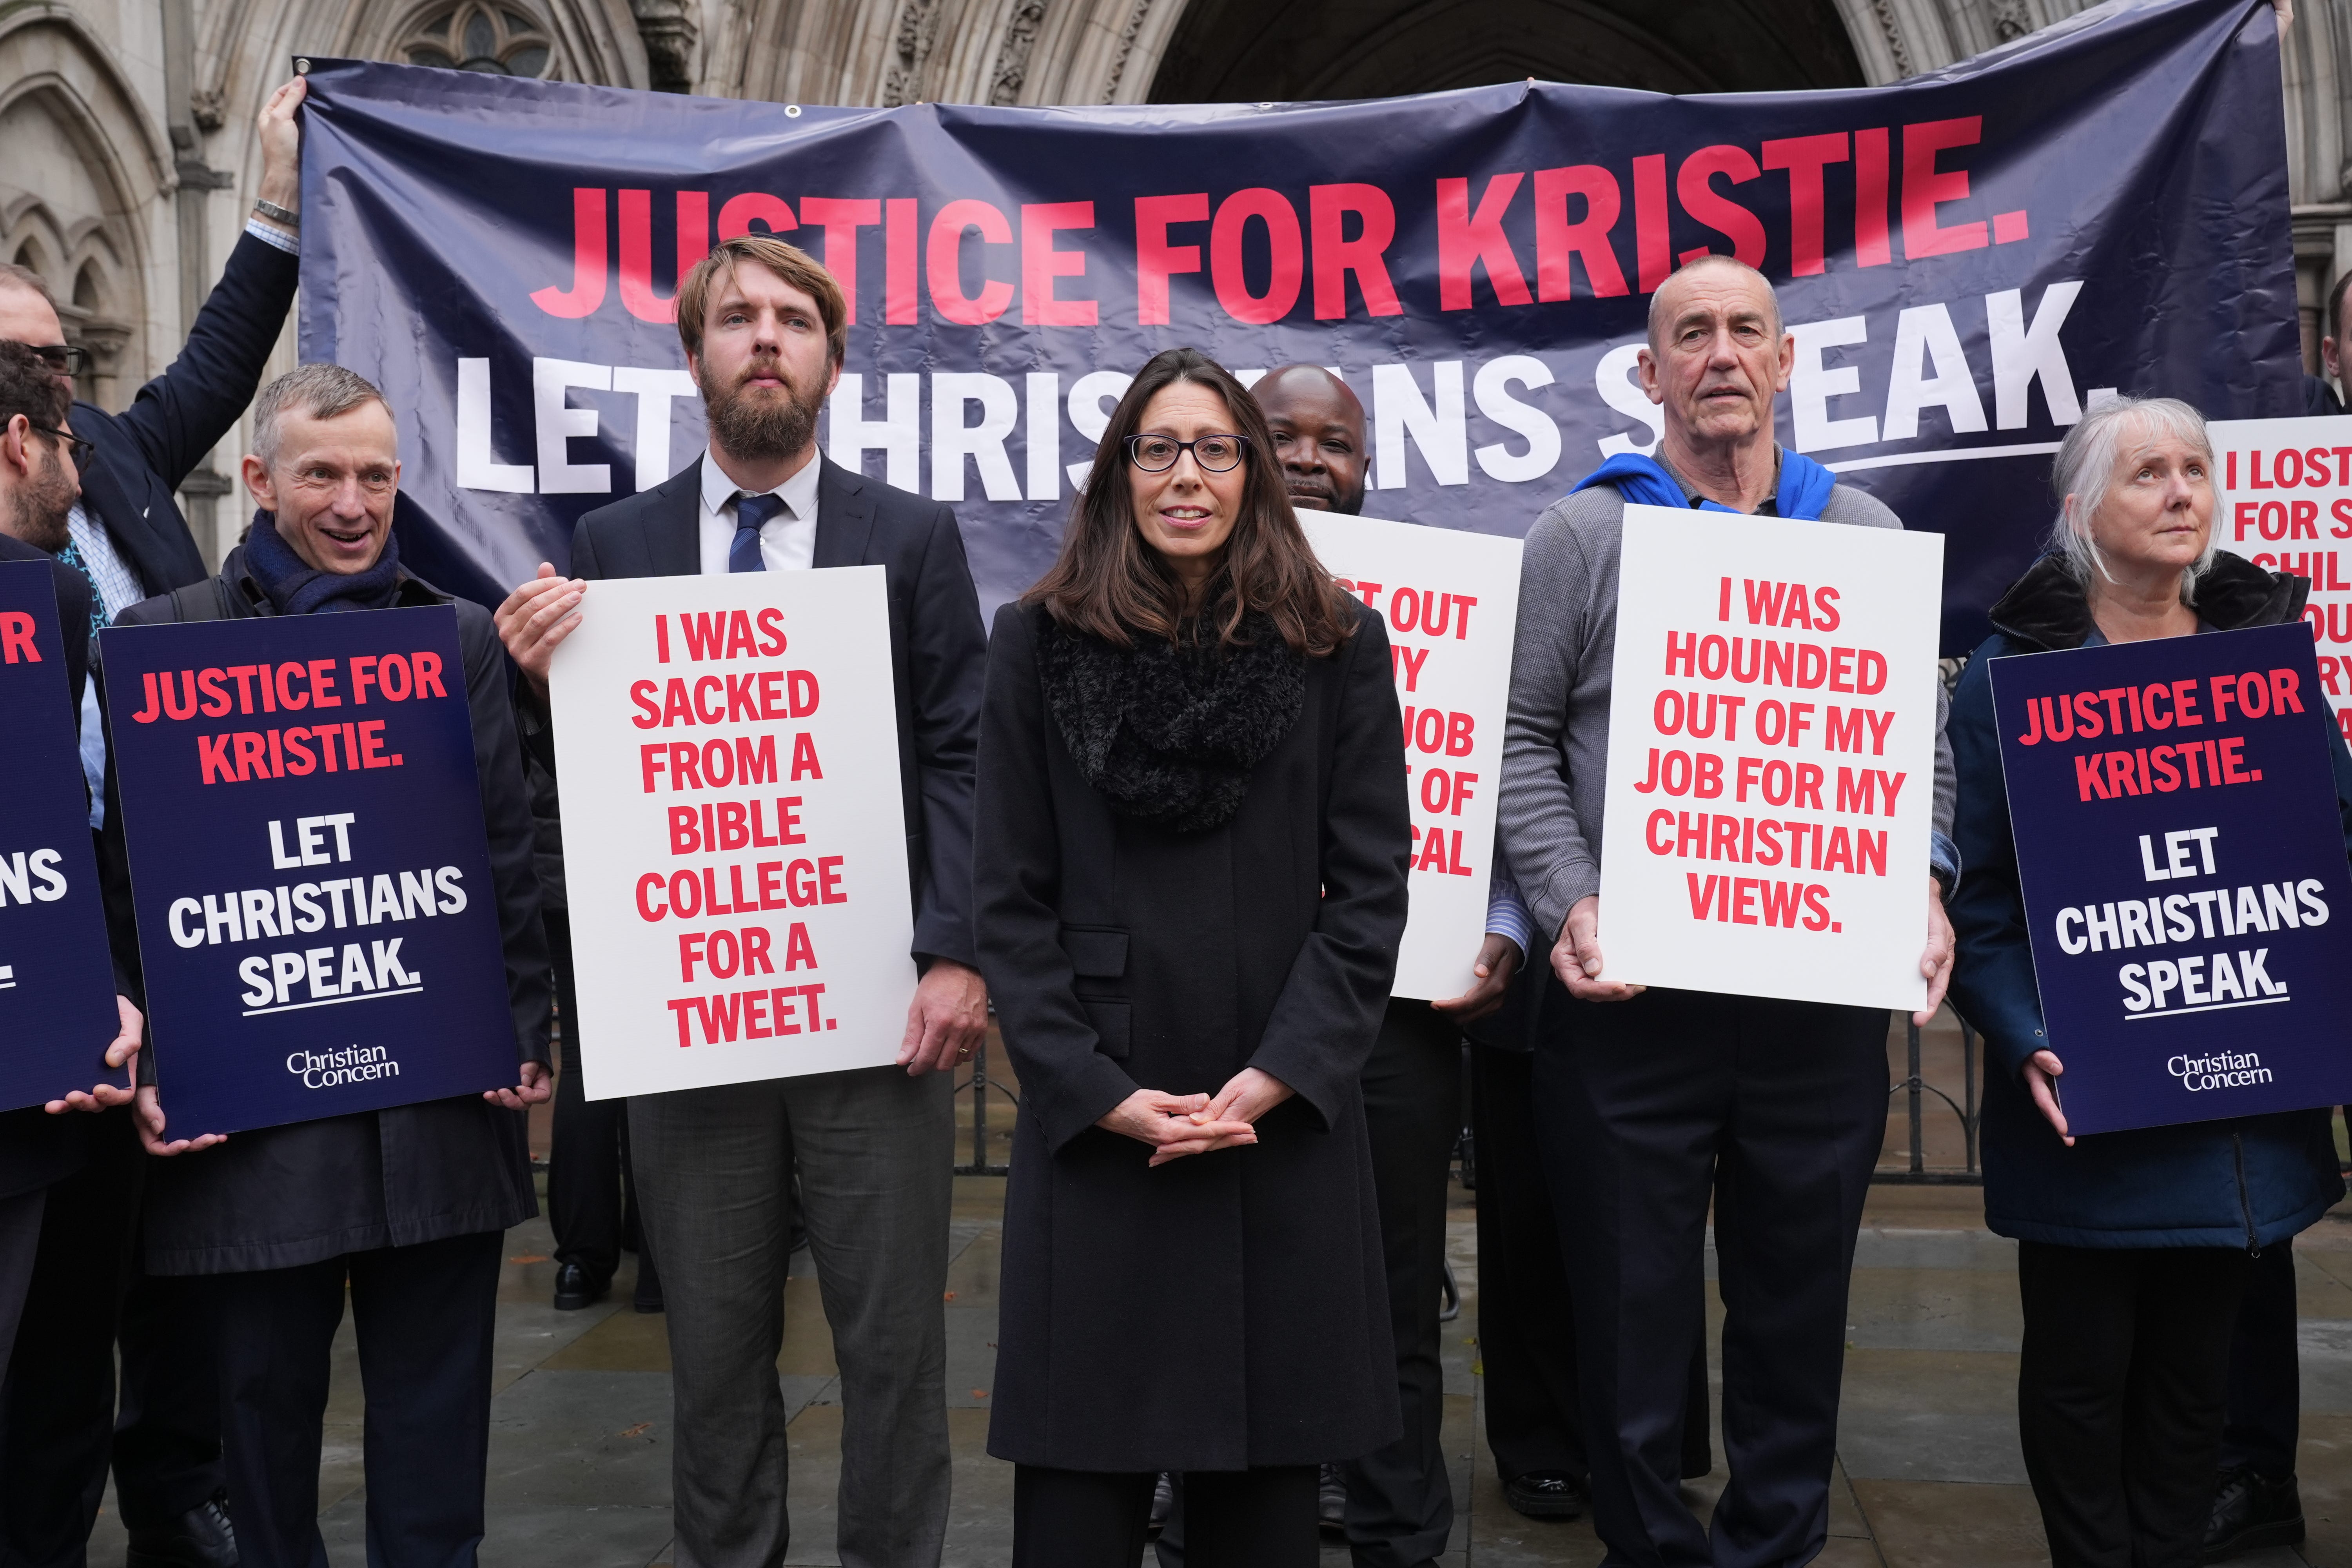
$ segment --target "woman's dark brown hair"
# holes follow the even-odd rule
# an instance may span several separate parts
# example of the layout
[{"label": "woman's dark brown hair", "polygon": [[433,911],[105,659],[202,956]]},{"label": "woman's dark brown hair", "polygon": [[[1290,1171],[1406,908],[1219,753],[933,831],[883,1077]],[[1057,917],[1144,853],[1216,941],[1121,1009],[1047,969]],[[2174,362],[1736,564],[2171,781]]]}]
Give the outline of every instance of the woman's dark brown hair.
[{"label": "woman's dark brown hair", "polygon": [[1244,483],[1233,531],[1202,600],[1220,613],[1219,640],[1240,643],[1244,617],[1254,610],[1268,615],[1286,644],[1309,657],[1328,656],[1352,635],[1354,625],[1346,596],[1316,558],[1293,511],[1263,414],[1252,395],[1228,371],[1192,347],[1166,350],[1144,365],[1117,405],[1098,447],[1086,489],[1075,502],[1058,559],[1023,600],[1043,605],[1058,624],[1128,647],[1139,634],[1177,641],[1186,618],[1184,588],[1160,554],[1142,538],[1134,511],[1127,438],[1139,431],[1152,397],[1171,384],[1187,381],[1219,395],[1231,415],[1230,433],[1243,436]]}]

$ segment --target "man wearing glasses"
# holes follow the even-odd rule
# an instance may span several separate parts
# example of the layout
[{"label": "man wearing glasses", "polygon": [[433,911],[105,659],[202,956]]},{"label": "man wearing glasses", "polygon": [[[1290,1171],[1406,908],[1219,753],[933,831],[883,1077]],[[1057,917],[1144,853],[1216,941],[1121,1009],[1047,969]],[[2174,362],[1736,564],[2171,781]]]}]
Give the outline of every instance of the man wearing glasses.
[{"label": "man wearing glasses", "polygon": [[[102,1116],[89,1131],[89,1156],[82,1171],[50,1188],[20,1336],[29,1353],[17,1359],[0,1417],[7,1448],[0,1467],[0,1562],[79,1562],[113,1463],[132,1568],[165,1563],[226,1568],[237,1559],[228,1519],[220,1505],[218,1425],[212,1364],[171,1281],[152,1281],[126,1265],[139,1205],[141,1156],[127,1109]],[[54,554],[88,580],[91,633],[129,605],[207,578],[206,561],[173,494],[235,425],[254,395],[296,294],[299,266],[299,109],[306,89],[299,78],[278,89],[258,118],[264,167],[253,215],[174,362],[118,414],[76,401],[63,427],[76,432],[79,491]],[[28,268],[0,264],[0,340],[28,346],[70,394],[86,352],[68,342],[47,282]],[[94,828],[104,756],[103,728],[86,699],[82,728],[83,764],[92,782]],[[121,1400],[118,1421],[114,1355],[121,1323]]]}]

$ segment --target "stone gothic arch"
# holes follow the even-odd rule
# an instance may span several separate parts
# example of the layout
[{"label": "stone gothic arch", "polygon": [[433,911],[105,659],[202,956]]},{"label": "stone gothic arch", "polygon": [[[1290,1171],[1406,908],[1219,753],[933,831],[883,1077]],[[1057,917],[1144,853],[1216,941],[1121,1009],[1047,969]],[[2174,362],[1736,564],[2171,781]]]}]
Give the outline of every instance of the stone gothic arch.
[{"label": "stone gothic arch", "polygon": [[79,391],[101,405],[116,406],[143,375],[153,342],[177,317],[159,298],[151,267],[151,229],[168,210],[164,198],[173,183],[165,140],[103,45],[69,13],[30,10],[0,21],[0,142],[11,154],[0,163],[0,258],[32,266],[51,287],[68,338],[91,350],[93,363]]},{"label": "stone gothic arch", "polygon": [[890,0],[885,5],[846,0],[754,0],[730,14],[734,25],[709,33],[698,91],[782,100],[883,106],[921,101],[1029,104],[1141,102],[1146,100],[1161,54],[1186,0]]}]

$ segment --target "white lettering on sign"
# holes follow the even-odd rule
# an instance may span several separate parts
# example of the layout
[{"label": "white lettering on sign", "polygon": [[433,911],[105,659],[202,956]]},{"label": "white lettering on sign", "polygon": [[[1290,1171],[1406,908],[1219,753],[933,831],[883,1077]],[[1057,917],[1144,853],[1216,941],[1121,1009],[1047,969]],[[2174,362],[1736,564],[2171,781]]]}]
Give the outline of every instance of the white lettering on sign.
[{"label": "white lettering on sign", "polygon": [[383,1046],[365,1047],[354,1046],[341,1049],[320,1052],[304,1050],[289,1053],[284,1065],[307,1089],[318,1089],[400,1076],[400,1065]]}]

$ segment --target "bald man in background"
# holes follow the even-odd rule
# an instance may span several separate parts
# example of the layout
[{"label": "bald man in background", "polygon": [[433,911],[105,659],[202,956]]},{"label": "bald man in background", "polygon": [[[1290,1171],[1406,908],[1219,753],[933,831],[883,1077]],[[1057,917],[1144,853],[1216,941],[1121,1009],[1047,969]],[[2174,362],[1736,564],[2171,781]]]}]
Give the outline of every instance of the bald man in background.
[{"label": "bald man in background", "polygon": [[[1498,1009],[1528,949],[1532,924],[1504,867],[1496,863],[1475,984],[1461,996],[1440,1001],[1392,998],[1361,1081],[1383,1238],[1403,1423],[1402,1436],[1377,1451],[1337,1467],[1344,1493],[1344,1529],[1356,1568],[1421,1568],[1446,1550],[1454,1511],[1441,1434],[1444,1389],[1439,1348],[1441,1298],[1444,1290],[1448,1170],[1462,1122],[1462,1026]],[[1364,407],[1344,382],[1319,365],[1292,364],[1269,372],[1253,389],[1265,416],[1294,508],[1350,515],[1361,513],[1368,476]],[[1578,1510],[1572,1482],[1561,1476],[1554,1500],[1570,1518]]]}]

